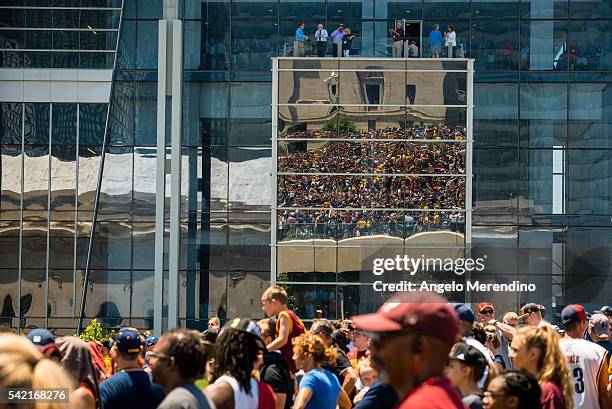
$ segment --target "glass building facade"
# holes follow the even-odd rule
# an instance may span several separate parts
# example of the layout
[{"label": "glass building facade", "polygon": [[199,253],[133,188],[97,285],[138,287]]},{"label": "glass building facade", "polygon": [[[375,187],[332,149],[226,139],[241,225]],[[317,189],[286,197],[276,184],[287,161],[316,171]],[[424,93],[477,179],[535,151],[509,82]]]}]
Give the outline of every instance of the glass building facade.
[{"label": "glass building facade", "polygon": [[[259,296],[271,279],[272,233],[272,57],[290,56],[296,25],[304,20],[306,34],[312,36],[317,23],[323,23],[330,32],[341,22],[355,34],[351,49],[352,56],[384,58],[392,56],[392,41],[387,31],[397,19],[406,19],[414,28],[423,58],[430,56],[428,36],[432,24],[454,25],[462,56],[474,59],[473,181],[472,196],[472,258],[487,255],[486,270],[477,277],[483,281],[536,283],[536,293],[491,294],[500,311],[513,310],[528,300],[546,305],[551,322],[565,304],[575,302],[594,309],[612,300],[612,152],[610,86],[612,79],[612,2],[608,0],[456,1],[330,1],[177,0],[178,18],[182,20],[181,172],[179,296],[178,321],[183,325],[203,328],[206,317],[259,316]],[[0,0],[0,134],[2,151],[0,189],[0,321],[19,328],[47,325],[67,332],[76,327],[88,250],[91,254],[86,317],[98,317],[104,324],[153,328],[154,294],[158,96],[158,20],[164,18],[166,3],[160,0]],[[333,318],[341,318],[340,302],[356,306],[352,313],[374,308],[360,293],[315,269],[290,286],[299,313],[309,319],[318,308]],[[112,91],[106,101],[92,89],[79,94],[80,81],[72,96],[60,77],[49,99],[27,90],[42,75],[69,75],[72,68],[96,77],[112,71]],[[96,234],[89,246],[97,194]],[[170,223],[168,215],[165,247],[168,252]],[[478,303],[485,294],[474,294],[469,301]],[[100,182],[98,176],[103,152],[105,159]],[[164,287],[164,312],[167,304],[167,278]],[[170,126],[166,128],[170,159]],[[54,99],[54,91],[67,94]]]}]

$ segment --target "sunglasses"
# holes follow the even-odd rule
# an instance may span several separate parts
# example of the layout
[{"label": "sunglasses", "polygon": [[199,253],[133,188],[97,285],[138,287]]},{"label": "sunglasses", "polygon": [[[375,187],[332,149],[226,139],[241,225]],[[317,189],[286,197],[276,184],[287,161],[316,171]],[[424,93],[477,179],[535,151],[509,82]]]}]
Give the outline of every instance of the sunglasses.
[{"label": "sunglasses", "polygon": [[481,314],[493,314],[494,312],[494,310],[492,309],[486,309],[481,311]]}]

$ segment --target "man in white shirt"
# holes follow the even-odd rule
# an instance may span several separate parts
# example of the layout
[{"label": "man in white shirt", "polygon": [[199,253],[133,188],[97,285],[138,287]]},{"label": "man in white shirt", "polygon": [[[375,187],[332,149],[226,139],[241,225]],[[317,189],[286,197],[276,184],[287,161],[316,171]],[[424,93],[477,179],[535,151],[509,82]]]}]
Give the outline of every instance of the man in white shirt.
[{"label": "man in white shirt", "polygon": [[327,44],[328,32],[324,28],[323,24],[318,24],[316,34],[315,32],[315,37],[317,52],[318,57],[325,57]]},{"label": "man in white shirt", "polygon": [[570,371],[574,381],[575,397],[575,408],[604,409],[612,409],[612,400],[606,391],[608,382],[607,351],[601,346],[583,339],[583,335],[589,324],[585,308],[580,305],[568,305],[560,312],[565,331],[565,335],[559,342],[560,349],[567,360]]}]

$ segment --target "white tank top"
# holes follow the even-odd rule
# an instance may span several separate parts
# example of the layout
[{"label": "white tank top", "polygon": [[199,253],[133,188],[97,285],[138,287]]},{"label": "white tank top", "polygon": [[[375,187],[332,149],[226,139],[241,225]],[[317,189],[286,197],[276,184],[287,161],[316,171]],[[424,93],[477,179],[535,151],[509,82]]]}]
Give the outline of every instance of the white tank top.
[{"label": "white tank top", "polygon": [[602,347],[594,343],[581,339],[572,339],[564,338],[560,340],[560,349],[567,360],[574,383],[575,401],[575,408],[600,409],[598,384],[599,374],[602,368],[608,368],[603,362],[607,351]]},{"label": "white tank top", "polygon": [[259,395],[257,382],[252,376],[250,379],[251,391],[248,395],[235,378],[228,375],[223,375],[214,382],[214,384],[218,384],[222,382],[227,382],[232,387],[234,396],[234,409],[258,409],[258,399]]}]

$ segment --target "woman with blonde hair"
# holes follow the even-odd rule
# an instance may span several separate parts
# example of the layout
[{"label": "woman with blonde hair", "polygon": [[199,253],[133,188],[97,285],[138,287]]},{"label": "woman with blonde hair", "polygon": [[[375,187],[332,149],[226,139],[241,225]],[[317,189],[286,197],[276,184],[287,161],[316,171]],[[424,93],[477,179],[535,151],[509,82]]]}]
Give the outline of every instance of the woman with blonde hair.
[{"label": "woman with blonde hair", "polygon": [[334,364],[336,359],[336,351],[332,348],[327,348],[320,337],[311,333],[304,333],[292,340],[293,346],[293,356],[297,369],[302,369],[305,373],[300,382],[293,409],[334,409],[337,405],[340,409],[351,408],[351,403],[349,397],[342,389],[338,380],[331,372],[321,368],[321,363]]},{"label": "woman with blonde hair", "polygon": [[512,361],[514,368],[523,369],[536,377],[541,388],[541,403],[543,409],[574,409],[574,400],[573,396],[574,390],[573,381],[566,360],[559,347],[559,337],[555,330],[548,324],[541,327],[524,327],[517,332],[512,341],[509,356]]},{"label": "woman with blonde hair", "polygon": [[[45,358],[41,352],[25,337],[3,332],[0,336],[0,388],[34,388],[61,389],[72,390],[74,385],[69,376],[56,362]],[[32,408],[63,409],[68,407],[68,400],[69,396],[65,396],[63,401],[59,400],[62,396],[56,396],[57,401],[51,403],[27,402],[14,404],[14,408]]]}]

